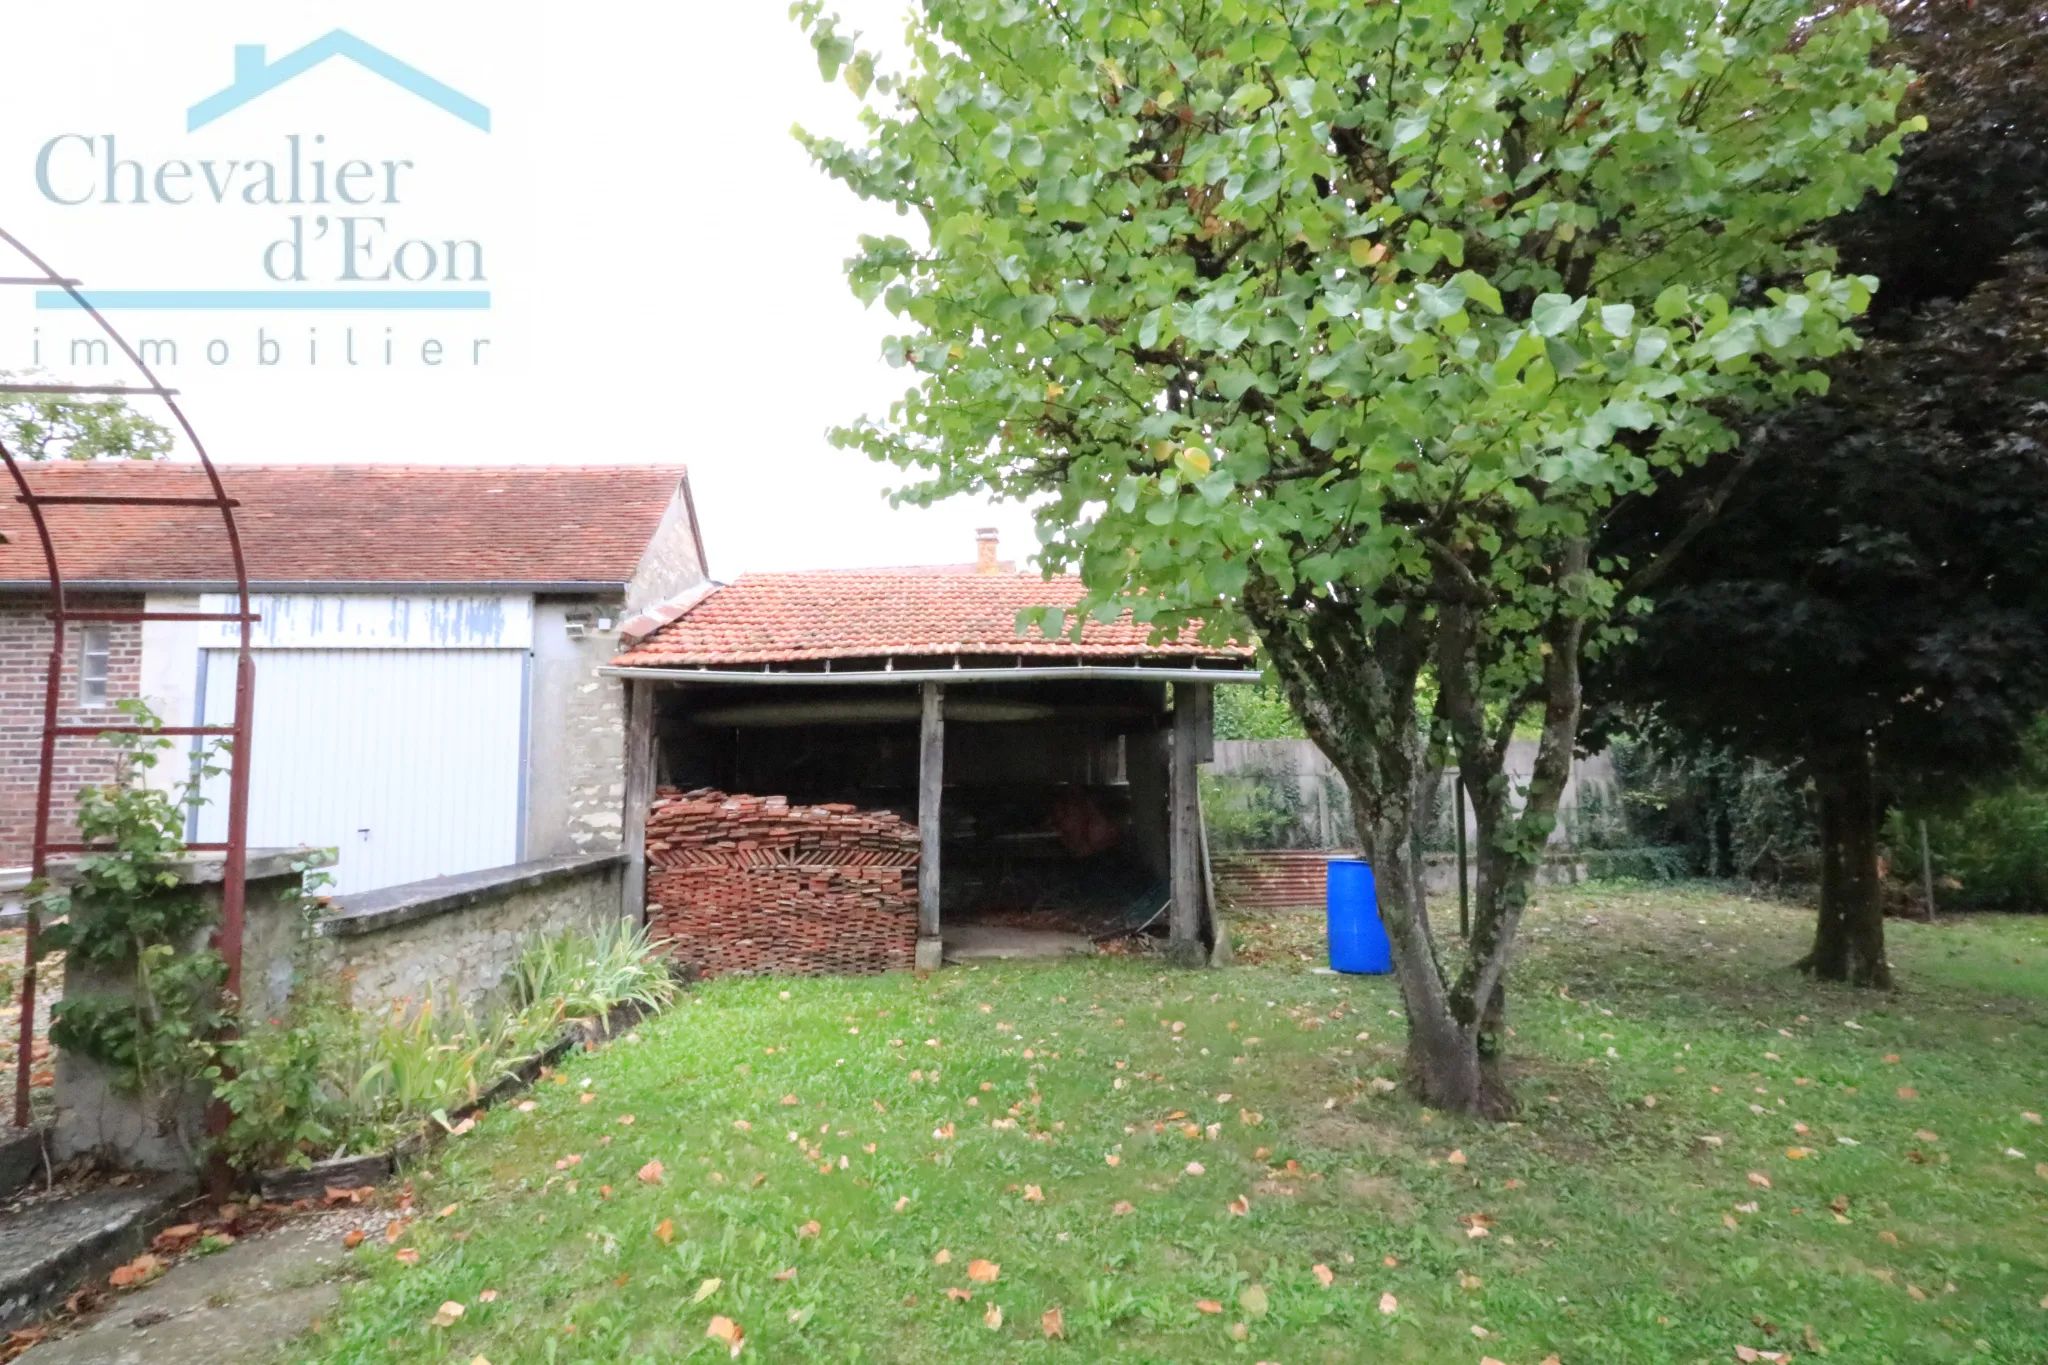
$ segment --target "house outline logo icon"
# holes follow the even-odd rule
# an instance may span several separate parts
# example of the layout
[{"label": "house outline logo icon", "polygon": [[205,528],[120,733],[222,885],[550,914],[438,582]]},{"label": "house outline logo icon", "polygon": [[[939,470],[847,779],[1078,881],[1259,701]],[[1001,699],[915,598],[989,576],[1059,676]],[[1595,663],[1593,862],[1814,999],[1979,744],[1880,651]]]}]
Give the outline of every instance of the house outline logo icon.
[{"label": "house outline logo icon", "polygon": [[491,129],[491,116],[488,107],[347,31],[338,28],[273,61],[267,59],[264,44],[237,44],[234,49],[234,80],[229,86],[191,106],[187,112],[187,132],[196,130],[253,101],[334,57],[344,58],[487,134]]}]

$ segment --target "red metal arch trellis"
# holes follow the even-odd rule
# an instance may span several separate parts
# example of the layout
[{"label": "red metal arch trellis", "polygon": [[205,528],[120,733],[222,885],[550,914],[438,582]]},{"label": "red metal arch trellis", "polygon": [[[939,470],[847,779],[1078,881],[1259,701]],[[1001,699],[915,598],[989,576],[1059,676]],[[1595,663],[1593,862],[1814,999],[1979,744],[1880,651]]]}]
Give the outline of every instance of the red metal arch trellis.
[{"label": "red metal arch trellis", "polygon": [[[57,739],[95,736],[113,731],[135,732],[139,726],[59,725],[59,708],[68,626],[71,622],[230,621],[240,623],[234,718],[230,726],[165,727],[155,732],[170,736],[218,736],[231,744],[226,844],[190,845],[191,849],[224,853],[222,922],[214,940],[226,963],[228,992],[239,995],[242,950],[250,732],[255,681],[250,632],[254,621],[247,572],[233,509],[217,470],[174,395],[86,296],[78,280],[61,276],[17,238],[0,227],[0,240],[40,273],[0,276],[0,286],[60,288],[92,319],[145,382],[138,385],[19,384],[0,379],[0,392],[153,397],[163,402],[199,460],[212,492],[208,497],[59,494],[35,493],[15,453],[0,445],[0,455],[34,527],[48,568],[52,633],[45,692],[31,869],[33,883],[45,879],[51,854],[91,852],[86,844],[52,842],[49,836]],[[74,505],[170,505],[217,508],[234,570],[239,609],[231,613],[180,613],[74,608],[68,602],[62,564],[49,516]],[[13,1123],[29,1126],[36,983],[35,956],[39,924],[34,898],[28,899]]]}]

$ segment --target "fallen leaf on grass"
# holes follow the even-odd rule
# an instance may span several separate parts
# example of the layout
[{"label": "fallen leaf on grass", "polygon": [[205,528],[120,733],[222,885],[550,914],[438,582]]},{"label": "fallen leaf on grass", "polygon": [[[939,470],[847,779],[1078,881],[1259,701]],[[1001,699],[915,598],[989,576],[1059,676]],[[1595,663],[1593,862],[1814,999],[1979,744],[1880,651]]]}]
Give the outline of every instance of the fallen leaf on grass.
[{"label": "fallen leaf on grass", "polygon": [[706,1334],[707,1338],[726,1344],[731,1358],[738,1358],[743,1348],[744,1331],[738,1323],[722,1315],[715,1315],[708,1324]]},{"label": "fallen leaf on grass", "polygon": [[821,1231],[821,1224],[814,1219],[807,1222],[798,1229],[799,1238],[815,1237],[819,1236]]},{"label": "fallen leaf on grass", "polygon": [[1447,1163],[1456,1166],[1468,1166],[1468,1159],[1462,1149],[1454,1149],[1446,1159]]},{"label": "fallen leaf on grass", "polygon": [[1398,1300],[1392,1293],[1388,1292],[1382,1294],[1379,1300],[1378,1307],[1380,1312],[1385,1315],[1394,1315],[1398,1310]]},{"label": "fallen leaf on grass", "polygon": [[564,1170],[572,1168],[580,1164],[583,1158],[580,1154],[570,1154],[555,1161],[555,1169]]},{"label": "fallen leaf on grass", "polygon": [[691,1303],[700,1303],[715,1293],[722,1284],[722,1277],[711,1277],[703,1280],[691,1299]]},{"label": "fallen leaf on grass", "polygon": [[444,1302],[430,1320],[430,1325],[439,1328],[448,1327],[465,1314],[465,1306],[459,1302],[451,1300]]},{"label": "fallen leaf on grass", "polygon": [[1915,1100],[1919,1097],[1917,1089],[1913,1087],[1899,1087],[1896,1092],[1898,1099],[1910,1101]]},{"label": "fallen leaf on grass", "polygon": [[1312,1267],[1312,1271],[1321,1286],[1327,1288],[1332,1286],[1336,1276],[1327,1265],[1318,1263]]},{"label": "fallen leaf on grass", "polygon": [[986,1327],[992,1330],[1001,1328],[1003,1321],[1003,1314],[999,1305],[991,1303],[984,1314],[983,1320]]},{"label": "fallen leaf on grass", "polygon": [[394,1258],[398,1263],[409,1266],[417,1264],[420,1258],[420,1252],[413,1248],[402,1248],[394,1253]]},{"label": "fallen leaf on grass", "polygon": [[366,1235],[362,1229],[352,1229],[343,1235],[342,1243],[344,1248],[352,1250],[364,1241]]},{"label": "fallen leaf on grass", "polygon": [[436,1216],[439,1219],[445,1219],[451,1216],[457,1212],[459,1208],[459,1203],[452,1203],[439,1210]]},{"label": "fallen leaf on grass", "polygon": [[1027,1202],[1042,1203],[1044,1199],[1041,1187],[1037,1185],[1026,1184],[1022,1198]]},{"label": "fallen leaf on grass", "polygon": [[1227,1205],[1227,1211],[1234,1216],[1247,1216],[1250,1208],[1247,1196],[1241,1196]]},{"label": "fallen leaf on grass", "polygon": [[1000,1265],[984,1259],[977,1258],[969,1263],[967,1271],[968,1278],[977,1283],[993,1283],[998,1279],[1000,1272]]},{"label": "fallen leaf on grass", "polygon": [[1064,1339],[1064,1328],[1063,1313],[1060,1307],[1054,1306],[1044,1311],[1041,1316],[1041,1328],[1044,1336],[1050,1339]]},{"label": "fallen leaf on grass", "polygon": [[949,1140],[955,1136],[955,1125],[950,1121],[933,1130],[932,1137],[937,1140]]},{"label": "fallen leaf on grass", "polygon": [[1110,1153],[1105,1155],[1105,1161],[1108,1166],[1113,1167],[1120,1166],[1121,1160],[1120,1156],[1115,1153]]},{"label": "fallen leaf on grass", "polygon": [[778,1282],[790,1282],[796,1279],[798,1272],[795,1267],[790,1267],[774,1274],[771,1278]]},{"label": "fallen leaf on grass", "polygon": [[1188,1162],[1185,1168],[1186,1174],[1199,1177],[1205,1174],[1205,1168],[1201,1162]]},{"label": "fallen leaf on grass", "polygon": [[1240,1292],[1238,1299],[1240,1306],[1249,1314],[1256,1317],[1265,1315],[1269,1307],[1269,1296],[1262,1286],[1250,1285]]},{"label": "fallen leaf on grass", "polygon": [[637,1173],[638,1179],[645,1183],[656,1184],[663,1182],[664,1168],[660,1160],[654,1159],[642,1166]]},{"label": "fallen leaf on grass", "polygon": [[1772,1189],[1772,1183],[1768,1177],[1759,1172],[1752,1171],[1747,1174],[1748,1183],[1759,1188]]},{"label": "fallen leaf on grass", "polygon": [[388,1244],[394,1244],[403,1237],[406,1227],[405,1220],[392,1220],[387,1223],[384,1235]]},{"label": "fallen leaf on grass", "polygon": [[1243,1320],[1232,1324],[1227,1333],[1233,1340],[1242,1342],[1248,1340],[1249,1334],[1249,1327]]},{"label": "fallen leaf on grass", "polygon": [[478,1296],[478,1302],[487,1304],[495,1301],[499,1296],[498,1292],[494,1289],[487,1289],[480,1292]]},{"label": "fallen leaf on grass", "polygon": [[952,1255],[949,1249],[943,1248],[934,1255],[934,1264],[942,1266],[950,1263],[952,1259]]},{"label": "fallen leaf on grass", "polygon": [[515,1107],[518,1112],[525,1113],[534,1111],[537,1107],[537,1102],[533,1100],[529,1099],[518,1103]]},{"label": "fallen leaf on grass", "polygon": [[1211,1315],[1219,1314],[1223,1311],[1221,1303],[1215,1300],[1203,1299],[1196,1302],[1195,1307],[1198,1312]]},{"label": "fallen leaf on grass", "polygon": [[1113,1215],[1120,1216],[1134,1212],[1134,1205],[1129,1201],[1117,1201],[1113,1206],[1112,1211]]},{"label": "fallen leaf on grass", "polygon": [[972,1291],[956,1286],[949,1286],[945,1291],[947,1298],[956,1302],[966,1302],[972,1299]]},{"label": "fallen leaf on grass", "polygon": [[674,1233],[674,1226],[672,1218],[664,1218],[653,1229],[652,1235],[665,1246],[672,1244]]}]

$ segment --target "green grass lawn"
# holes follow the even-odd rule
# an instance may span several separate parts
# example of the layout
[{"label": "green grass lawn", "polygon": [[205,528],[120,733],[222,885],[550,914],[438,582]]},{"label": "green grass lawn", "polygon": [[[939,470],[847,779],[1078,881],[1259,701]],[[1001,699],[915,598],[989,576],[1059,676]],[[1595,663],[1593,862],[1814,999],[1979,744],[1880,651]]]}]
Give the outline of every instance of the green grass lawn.
[{"label": "green grass lawn", "polygon": [[[1510,1003],[1520,1123],[1491,1125],[1430,1114],[1384,1084],[1397,1075],[1402,1031],[1389,981],[1319,975],[1320,927],[1312,916],[1238,925],[1247,966],[1189,974],[1141,958],[951,969],[926,979],[722,980],[537,1088],[533,1111],[502,1110],[416,1173],[418,1217],[394,1248],[377,1237],[353,1254],[361,1278],[338,1313],[287,1355],[299,1362],[646,1362],[726,1358],[706,1329],[716,1314],[743,1327],[746,1359],[773,1361],[1505,1362],[1510,1365],[1736,1361],[1738,1347],[1855,1362],[2048,1362],[2048,1131],[2029,1115],[2048,1110],[2048,919],[1988,918],[1890,929],[1901,989],[1887,996],[1816,987],[1782,968],[1805,947],[1807,913],[1703,889],[1548,891],[1526,925]],[[451,1326],[430,1324],[444,1300],[467,1308]],[[993,1283],[971,1277],[977,1259],[1001,1267]]]}]

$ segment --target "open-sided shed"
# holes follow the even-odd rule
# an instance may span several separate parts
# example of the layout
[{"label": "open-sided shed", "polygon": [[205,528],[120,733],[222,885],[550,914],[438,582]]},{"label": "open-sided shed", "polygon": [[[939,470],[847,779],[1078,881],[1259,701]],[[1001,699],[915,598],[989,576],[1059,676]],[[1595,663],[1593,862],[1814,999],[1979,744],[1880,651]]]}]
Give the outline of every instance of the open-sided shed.
[{"label": "open-sided shed", "polygon": [[[1089,621],[1078,640],[1017,631],[1020,609],[1077,604],[1080,582],[1005,571],[987,547],[980,567],[749,575],[626,627],[629,644],[608,670],[628,681],[627,852],[651,874],[650,915],[670,914],[678,952],[710,970],[823,970],[939,963],[949,927],[971,922],[1108,931],[1161,914],[1176,958],[1199,960],[1212,938],[1195,771],[1210,756],[1213,686],[1257,680],[1249,648],[1201,644],[1191,634],[1155,642],[1139,623]],[[837,922],[845,934],[884,941],[887,950],[830,949]],[[900,934],[868,923],[894,905],[904,910]],[[760,868],[758,883],[734,883],[740,863]],[[697,935],[742,947],[692,948]],[[915,823],[914,870],[901,855]],[[646,814],[658,810],[652,859]]]}]

